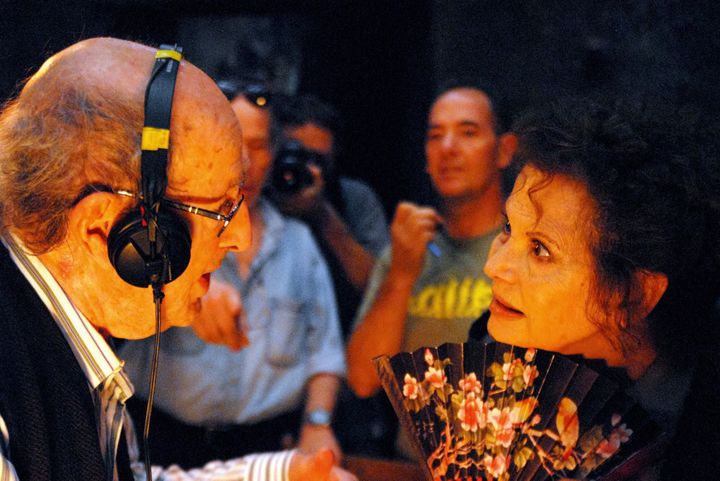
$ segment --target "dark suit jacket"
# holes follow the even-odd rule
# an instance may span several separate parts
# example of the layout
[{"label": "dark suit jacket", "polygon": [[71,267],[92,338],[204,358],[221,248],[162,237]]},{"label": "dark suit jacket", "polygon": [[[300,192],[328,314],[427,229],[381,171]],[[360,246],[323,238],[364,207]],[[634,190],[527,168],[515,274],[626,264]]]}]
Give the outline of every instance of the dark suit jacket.
[{"label": "dark suit jacket", "polygon": [[[21,480],[43,481],[56,480],[103,480],[105,476],[105,464],[100,451],[97,424],[94,412],[94,405],[87,380],[64,337],[41,300],[17,268],[4,247],[0,245],[0,413],[7,424],[10,435],[10,458]],[[123,452],[118,454],[118,470],[122,479],[132,479],[125,447],[121,441]]]}]

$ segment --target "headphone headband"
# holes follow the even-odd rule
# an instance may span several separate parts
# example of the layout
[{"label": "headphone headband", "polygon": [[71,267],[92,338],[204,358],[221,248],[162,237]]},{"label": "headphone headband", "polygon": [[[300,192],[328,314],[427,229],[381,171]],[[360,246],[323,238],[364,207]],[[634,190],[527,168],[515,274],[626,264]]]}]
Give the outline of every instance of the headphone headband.
[{"label": "headphone headband", "polygon": [[170,142],[170,123],[175,85],[183,50],[177,46],[162,45],[156,54],[155,61],[145,93],[144,121],[141,144],[141,195],[137,206],[113,226],[108,239],[108,254],[112,264],[121,278],[134,286],[145,287],[151,285],[156,296],[162,296],[162,286],[180,276],[188,265],[190,257],[191,241],[188,227],[184,219],[162,207],[162,202],[168,182],[167,175],[168,153]]},{"label": "headphone headband", "polygon": [[144,124],[142,133],[141,150],[141,169],[142,183],[141,188],[144,201],[144,206],[149,215],[156,215],[159,210],[159,203],[163,196],[167,185],[167,170],[172,104],[177,75],[182,57],[182,49],[177,46],[161,45],[155,57],[156,59],[146,91]]}]

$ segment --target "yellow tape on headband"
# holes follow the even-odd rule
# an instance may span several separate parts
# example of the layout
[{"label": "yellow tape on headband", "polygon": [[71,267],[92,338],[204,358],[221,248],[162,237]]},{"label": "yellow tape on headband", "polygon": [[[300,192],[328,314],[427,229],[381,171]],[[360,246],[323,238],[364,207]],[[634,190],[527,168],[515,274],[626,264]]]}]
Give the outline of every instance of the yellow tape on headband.
[{"label": "yellow tape on headband", "polygon": [[169,129],[164,129],[145,126],[142,131],[141,149],[145,151],[156,151],[161,148],[167,150],[169,146],[169,136],[170,134]]},{"label": "yellow tape on headband", "polygon": [[155,57],[156,59],[163,58],[171,58],[179,62],[181,61],[182,57],[182,53],[179,52],[175,50],[158,50],[156,53]]}]

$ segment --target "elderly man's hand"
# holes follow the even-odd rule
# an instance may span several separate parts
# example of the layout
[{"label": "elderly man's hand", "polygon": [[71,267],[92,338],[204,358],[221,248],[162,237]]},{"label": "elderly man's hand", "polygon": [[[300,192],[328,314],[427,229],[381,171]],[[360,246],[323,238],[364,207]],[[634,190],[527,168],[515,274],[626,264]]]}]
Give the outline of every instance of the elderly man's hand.
[{"label": "elderly man's hand", "polygon": [[212,279],[209,291],[202,299],[201,314],[192,326],[197,336],[207,342],[217,344],[222,344],[235,351],[247,346],[249,342],[245,334],[245,315],[240,296],[238,292],[233,286],[218,279]]},{"label": "elderly man's hand", "polygon": [[331,427],[304,425],[301,431],[298,447],[303,451],[307,453],[317,452],[323,448],[328,448],[334,453],[334,463],[339,464],[342,457],[342,451]]},{"label": "elderly man's hand", "polygon": [[330,449],[323,449],[311,455],[300,452],[296,452],[291,461],[289,469],[289,481],[358,481],[357,477],[351,473],[340,468],[334,465],[334,455]]}]

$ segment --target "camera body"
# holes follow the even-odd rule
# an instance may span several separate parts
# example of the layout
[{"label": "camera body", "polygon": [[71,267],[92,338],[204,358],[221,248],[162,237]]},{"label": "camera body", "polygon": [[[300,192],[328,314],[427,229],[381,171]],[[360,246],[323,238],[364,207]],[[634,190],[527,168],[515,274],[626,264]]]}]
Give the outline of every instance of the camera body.
[{"label": "camera body", "polygon": [[295,193],[313,184],[313,176],[309,169],[308,165],[312,163],[322,167],[325,165],[325,161],[324,156],[314,151],[305,148],[301,143],[294,140],[285,141],[275,155],[273,163],[273,167],[271,175],[271,184],[273,188],[280,193],[289,194]]}]

